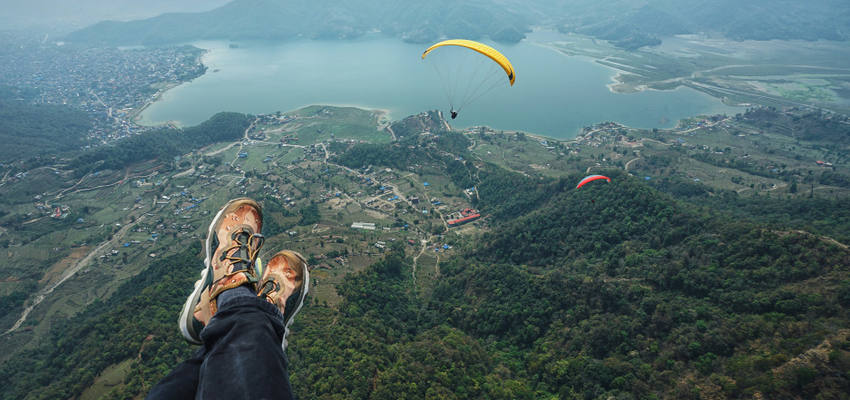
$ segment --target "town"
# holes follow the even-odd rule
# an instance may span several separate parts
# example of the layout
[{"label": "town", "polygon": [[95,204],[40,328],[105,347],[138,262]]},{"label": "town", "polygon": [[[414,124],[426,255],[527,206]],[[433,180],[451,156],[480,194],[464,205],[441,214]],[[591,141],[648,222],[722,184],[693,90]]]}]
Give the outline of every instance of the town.
[{"label": "town", "polygon": [[42,40],[7,33],[0,36],[0,85],[32,88],[37,91],[36,101],[43,104],[67,104],[84,111],[91,117],[94,125],[89,136],[91,145],[105,144],[113,140],[153,129],[134,123],[134,118],[163,92],[176,85],[202,75],[206,70],[201,61],[202,50],[192,46],[135,48],[85,47],[46,39]]}]

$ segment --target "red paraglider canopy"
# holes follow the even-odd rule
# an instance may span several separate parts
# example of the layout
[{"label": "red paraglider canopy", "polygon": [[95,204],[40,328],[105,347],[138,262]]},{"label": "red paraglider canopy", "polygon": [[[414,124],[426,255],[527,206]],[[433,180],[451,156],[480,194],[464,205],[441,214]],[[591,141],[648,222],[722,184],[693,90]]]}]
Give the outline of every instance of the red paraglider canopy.
[{"label": "red paraglider canopy", "polygon": [[584,178],[580,181],[576,187],[576,189],[580,188],[586,184],[593,181],[603,179],[610,183],[611,179],[605,176],[599,175],[591,175]]}]

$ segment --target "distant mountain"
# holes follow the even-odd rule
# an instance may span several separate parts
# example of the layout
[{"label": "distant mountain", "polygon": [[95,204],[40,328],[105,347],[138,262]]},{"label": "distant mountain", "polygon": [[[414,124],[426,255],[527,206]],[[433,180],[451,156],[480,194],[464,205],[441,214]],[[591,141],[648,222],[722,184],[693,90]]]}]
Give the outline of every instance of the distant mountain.
[{"label": "distant mountain", "polygon": [[357,0],[344,2],[329,0],[304,1],[298,0],[237,0],[209,12],[165,14],[154,18],[129,22],[106,21],[73,33],[67,37],[73,41],[109,44],[161,44],[203,39],[226,39],[235,40],[258,39],[288,39],[300,37],[319,39],[341,39],[354,38],[375,30],[413,42],[428,42],[446,35],[476,39],[511,29],[499,37],[517,41],[523,37],[512,32],[526,32],[529,28],[529,20],[517,12],[496,5],[491,1],[484,0],[459,3],[447,0],[411,3],[384,0],[370,1]]},{"label": "distant mountain", "polygon": [[123,21],[148,18],[168,12],[197,12],[211,10],[224,4],[231,0],[183,0],[179,1],[161,0],[150,0],[142,2],[127,0],[28,0],[30,1],[4,2],[3,11],[0,15],[0,25],[5,29],[28,29],[35,28],[55,32],[69,32],[105,20],[119,20]]},{"label": "distant mountain", "polygon": [[790,0],[752,0],[742,3],[735,0],[702,1],[698,0],[615,0],[603,2],[589,0],[553,1],[480,0],[464,1],[437,0],[425,2],[382,0],[371,1],[357,0],[342,2],[331,0],[236,0],[208,12],[165,14],[151,18],[128,22],[105,21],[73,33],[67,37],[73,41],[116,45],[176,43],[204,39],[225,39],[230,40],[311,38],[318,39],[351,39],[376,30],[412,42],[429,42],[444,37],[489,38],[507,42],[520,41],[533,24],[556,26],[563,31],[583,33],[610,41],[623,48],[636,48],[660,43],[660,38],[676,34],[699,33],[722,36],[738,40],[800,39],[807,40],[845,40],[850,38],[850,3],[839,0],[817,0],[806,2]]},{"label": "distant mountain", "polygon": [[[718,0],[709,2],[698,0],[673,0],[617,1],[601,4],[591,1],[577,0],[555,7],[550,14],[563,16],[559,22],[561,30],[582,33],[617,43],[621,41],[628,43],[631,38],[657,39],[676,34],[700,33],[721,36],[736,40],[787,40],[791,39],[814,40],[850,40],[850,3],[838,0],[819,0],[804,2],[789,0],[753,0],[742,2],[735,0]],[[631,44],[620,47],[641,47]]]}]

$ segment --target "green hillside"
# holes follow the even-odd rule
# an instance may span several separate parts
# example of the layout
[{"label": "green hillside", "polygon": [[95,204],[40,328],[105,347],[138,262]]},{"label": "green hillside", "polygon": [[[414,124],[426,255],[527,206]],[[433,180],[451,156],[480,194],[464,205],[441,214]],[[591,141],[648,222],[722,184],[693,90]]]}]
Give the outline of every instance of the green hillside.
[{"label": "green hillside", "polygon": [[[521,133],[474,129],[452,132],[436,111],[392,123],[398,141],[389,141],[381,113],[353,108],[309,107],[297,111],[252,117],[225,113],[197,127],[138,136],[145,142],[164,134],[163,146],[136,153],[124,151],[129,142],[78,156],[103,168],[77,179],[70,169],[54,175],[31,171],[29,185],[53,186],[43,198],[17,202],[4,195],[1,244],[11,265],[0,277],[0,288],[8,311],[0,317],[3,333],[0,399],[133,398],[144,394],[194,348],[183,341],[173,323],[201,263],[199,244],[211,214],[227,199],[245,194],[264,204],[266,251],[290,247],[309,257],[313,279],[310,300],[293,327],[289,350],[293,388],[299,397],[324,399],[471,398],[515,399],[766,398],[842,398],[850,389],[850,256],[846,189],[824,178],[847,171],[845,134],[823,127],[837,122],[829,115],[760,109],[734,117],[713,116],[684,121],[672,130],[637,130],[610,123],[590,127],[574,141],[558,141]],[[76,273],[42,300],[16,329],[14,321],[65,271]],[[482,219],[452,228],[445,221],[470,206],[480,211]],[[590,172],[611,177],[576,190],[574,183]],[[831,131],[831,145],[803,133]],[[375,231],[352,229],[352,222],[374,222]],[[188,146],[179,158],[173,157],[177,144]],[[370,144],[351,139],[360,136],[374,138]]]},{"label": "green hillside", "polygon": [[92,124],[85,113],[64,105],[35,105],[31,103],[33,94],[11,87],[0,87],[0,140],[5,145],[0,148],[0,159],[8,163],[45,155],[53,155],[72,150],[77,150],[87,143],[86,135]]},{"label": "green hillside", "polygon": [[[340,288],[343,301],[337,310],[313,303],[296,323],[291,346],[293,385],[302,398],[422,398],[442,395],[457,398],[623,398],[720,396],[734,398],[751,397],[758,392],[769,398],[822,395],[839,396],[850,388],[850,344],[846,330],[850,300],[850,251],[809,234],[772,231],[756,225],[714,217],[663,195],[631,178],[615,175],[616,183],[575,191],[555,181],[548,184],[553,196],[526,215],[497,224],[479,245],[440,267],[441,275],[430,296],[415,296],[409,279],[410,260],[397,248],[378,263],[346,279]],[[135,356],[126,382],[112,398],[124,398],[145,390],[190,350],[173,331],[173,317],[196,268],[173,268],[169,265],[192,265],[198,249],[190,249],[178,258],[163,260],[120,288],[107,302],[92,304],[86,312],[54,328],[53,344],[3,367],[4,380],[15,383],[3,396],[16,399],[37,381],[50,386],[26,398],[69,397],[81,392],[103,368]],[[825,356],[800,359],[807,352]]]}]

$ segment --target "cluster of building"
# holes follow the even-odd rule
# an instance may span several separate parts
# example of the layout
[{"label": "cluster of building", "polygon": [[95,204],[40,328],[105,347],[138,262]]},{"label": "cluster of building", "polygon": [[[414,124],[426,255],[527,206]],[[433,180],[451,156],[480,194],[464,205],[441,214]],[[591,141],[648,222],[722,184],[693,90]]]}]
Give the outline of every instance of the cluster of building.
[{"label": "cluster of building", "polygon": [[189,217],[184,214],[197,210],[201,203],[205,201],[208,197],[203,197],[197,198],[193,195],[182,185],[177,185],[177,189],[181,191],[168,194],[163,194],[154,198],[153,205],[155,207],[159,206],[164,207],[171,205],[173,206],[173,215],[184,215],[184,219]]},{"label": "cluster of building", "polygon": [[449,216],[449,218],[446,223],[451,227],[459,226],[479,219],[481,215],[478,210],[467,208],[460,211]]},{"label": "cluster of building", "polygon": [[351,226],[352,229],[374,230],[376,229],[376,227],[375,223],[358,222],[354,222]]},{"label": "cluster of building", "polygon": [[729,128],[731,126],[727,123],[722,123],[726,118],[726,116],[721,114],[717,114],[711,116],[687,119],[681,121],[677,126],[678,129],[683,130],[694,130],[698,129],[717,126],[725,128]]},{"label": "cluster of building", "polygon": [[[615,122],[603,122],[588,127],[584,127],[579,135],[575,138],[575,142],[580,146],[595,147],[603,146],[601,145],[624,141],[628,132],[628,128]],[[574,153],[578,149],[571,149],[570,153]]]},{"label": "cluster of building", "polygon": [[45,215],[58,219],[67,217],[70,213],[71,209],[68,205],[58,204],[52,204],[47,201],[42,201],[42,195],[36,195],[34,198],[35,201],[34,206],[38,211]]},{"label": "cluster of building", "polygon": [[[131,186],[135,188],[143,188],[157,186],[161,186],[165,181],[161,179],[157,179],[152,177],[148,177],[144,178],[140,178],[132,181]],[[154,177],[156,174],[154,172]]]},{"label": "cluster of building", "polygon": [[67,104],[85,111],[92,117],[94,127],[91,133],[93,139],[101,142],[150,129],[132,123],[133,112],[140,109],[159,94],[152,85],[167,83],[179,83],[201,75],[206,71],[200,60],[202,50],[191,46],[124,49],[112,48],[90,48],[56,42],[46,42],[30,39],[4,37],[0,44],[0,84],[9,86],[34,88],[40,92],[35,102],[46,104]]},{"label": "cluster of building", "polygon": [[266,183],[263,187],[263,192],[268,196],[276,199],[280,201],[284,206],[292,207],[296,205],[296,202],[292,194],[288,194],[283,192],[279,186],[274,184]]},{"label": "cluster of building", "polygon": [[[98,257],[101,263],[110,262],[112,258],[120,256],[126,257],[127,253],[122,254],[120,249],[130,250],[137,247],[150,248],[165,234],[171,234],[175,236],[190,236],[197,238],[195,233],[196,227],[190,224],[173,222],[167,225],[163,222],[159,222],[154,225],[145,225],[141,224],[135,227],[132,231],[135,235],[136,239],[126,239],[116,248],[111,249]],[[153,252],[147,254],[147,257],[154,258],[158,255]],[[115,263],[114,267],[118,269],[122,267],[122,263]],[[148,237],[140,239],[138,234],[143,234]],[[120,227],[120,224],[115,225]],[[154,214],[147,214],[152,216]]]}]

